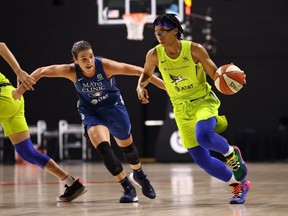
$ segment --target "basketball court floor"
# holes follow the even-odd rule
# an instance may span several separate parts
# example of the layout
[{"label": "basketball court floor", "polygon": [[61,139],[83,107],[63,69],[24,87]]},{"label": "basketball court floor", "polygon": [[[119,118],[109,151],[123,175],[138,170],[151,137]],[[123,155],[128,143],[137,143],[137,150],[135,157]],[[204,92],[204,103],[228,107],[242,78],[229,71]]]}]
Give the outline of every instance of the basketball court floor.
[{"label": "basketball court floor", "polygon": [[[197,216],[205,215],[232,216],[241,216],[288,215],[288,163],[248,163],[249,167],[248,178],[253,185],[247,197],[246,203],[242,205],[229,205],[228,201],[231,194],[227,184],[209,176],[192,163],[144,163],[143,167],[155,189],[157,193],[156,199],[151,200],[143,196],[139,188],[137,188],[139,203],[120,204],[118,200],[122,193],[122,188],[106,170],[102,163],[74,162],[61,163],[62,166],[76,177],[80,177],[82,182],[88,187],[88,193],[70,203],[57,203],[56,197],[64,191],[64,186],[56,178],[32,165],[23,164],[7,165],[0,164],[0,215],[6,216],[43,215],[88,216],[93,215],[110,216],[114,215],[121,216],[140,216],[144,215],[159,216]],[[131,169],[124,163],[125,170],[129,174]]]}]

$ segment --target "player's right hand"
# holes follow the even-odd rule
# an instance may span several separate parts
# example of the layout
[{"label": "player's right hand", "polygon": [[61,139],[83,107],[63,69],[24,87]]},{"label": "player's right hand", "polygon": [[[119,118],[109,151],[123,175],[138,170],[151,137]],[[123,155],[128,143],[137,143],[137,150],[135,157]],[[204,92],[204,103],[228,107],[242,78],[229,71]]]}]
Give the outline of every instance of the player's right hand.
[{"label": "player's right hand", "polygon": [[136,89],[139,101],[143,104],[145,104],[149,103],[149,95],[147,89],[143,88],[145,87],[137,86],[137,89]]}]

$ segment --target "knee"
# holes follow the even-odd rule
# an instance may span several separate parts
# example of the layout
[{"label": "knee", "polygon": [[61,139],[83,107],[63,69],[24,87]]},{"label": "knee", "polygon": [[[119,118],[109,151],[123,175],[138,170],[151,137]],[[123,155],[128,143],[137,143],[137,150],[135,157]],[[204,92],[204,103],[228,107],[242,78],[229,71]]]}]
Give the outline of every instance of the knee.
[{"label": "knee", "polygon": [[113,176],[117,176],[118,175],[123,171],[123,167],[111,148],[110,144],[107,142],[102,142],[97,146],[97,150],[101,156],[103,160],[106,167]]},{"label": "knee", "polygon": [[125,160],[130,164],[134,165],[139,163],[140,162],[139,158],[138,151],[135,145],[132,142],[132,144],[126,147],[119,147],[122,152],[123,152]]},{"label": "knee", "polygon": [[39,153],[41,152],[36,151],[30,139],[30,138],[25,140],[24,141],[14,145],[16,151],[22,159],[38,166],[42,168],[43,169],[51,158],[46,155]]},{"label": "knee", "polygon": [[197,141],[201,146],[205,146],[205,144],[210,144],[212,141],[214,134],[214,132],[213,131],[203,130],[198,130],[196,133],[196,137]]},{"label": "knee", "polygon": [[109,143],[110,142],[102,142],[97,146],[96,150],[97,148],[97,150],[101,155],[102,156],[108,153],[108,155],[110,151],[112,151],[111,147]]}]

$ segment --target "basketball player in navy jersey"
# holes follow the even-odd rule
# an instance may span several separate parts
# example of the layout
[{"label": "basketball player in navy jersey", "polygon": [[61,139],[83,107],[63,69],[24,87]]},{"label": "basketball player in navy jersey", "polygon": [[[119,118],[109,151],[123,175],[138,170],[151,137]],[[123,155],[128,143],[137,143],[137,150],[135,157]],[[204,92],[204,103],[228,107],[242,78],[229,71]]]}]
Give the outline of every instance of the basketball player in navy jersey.
[{"label": "basketball player in navy jersey", "polygon": [[[110,139],[110,133],[111,133],[120,149],[123,152],[125,160],[129,163],[133,171],[130,175],[130,180],[141,188],[144,195],[151,199],[155,198],[156,194],[152,186],[143,171],[139,158],[137,149],[134,144],[131,132],[131,125],[128,113],[121,97],[120,91],[116,86],[114,75],[122,75],[139,76],[143,73],[143,68],[125,63],[121,63],[105,58],[95,57],[91,46],[87,41],[81,41],[74,43],[72,49],[72,55],[75,62],[71,64],[53,65],[36,69],[31,75],[37,81],[43,77],[59,77],[66,78],[73,82],[78,93],[79,98],[78,103],[78,109],[85,127],[85,132],[94,146],[102,157],[105,165],[109,171],[123,187],[125,193],[120,198],[120,203],[128,203],[137,202],[138,200],[135,188],[129,180],[120,162],[115,155],[111,148]],[[153,75],[151,82],[161,89],[165,90],[162,80]],[[25,92],[25,88],[21,85],[14,93],[14,98],[17,99]]]}]

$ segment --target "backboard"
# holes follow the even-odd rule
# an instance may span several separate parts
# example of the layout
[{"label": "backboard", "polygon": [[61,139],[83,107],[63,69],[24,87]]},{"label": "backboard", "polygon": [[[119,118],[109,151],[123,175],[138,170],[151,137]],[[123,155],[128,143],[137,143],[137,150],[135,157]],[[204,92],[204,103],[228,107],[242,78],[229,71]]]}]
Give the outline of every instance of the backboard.
[{"label": "backboard", "polygon": [[118,25],[125,24],[123,17],[124,14],[135,13],[147,13],[148,15],[147,20],[146,18],[146,23],[153,23],[154,19],[159,15],[167,13],[175,13],[180,22],[183,22],[184,16],[184,0],[97,0],[98,8],[98,25]]}]

